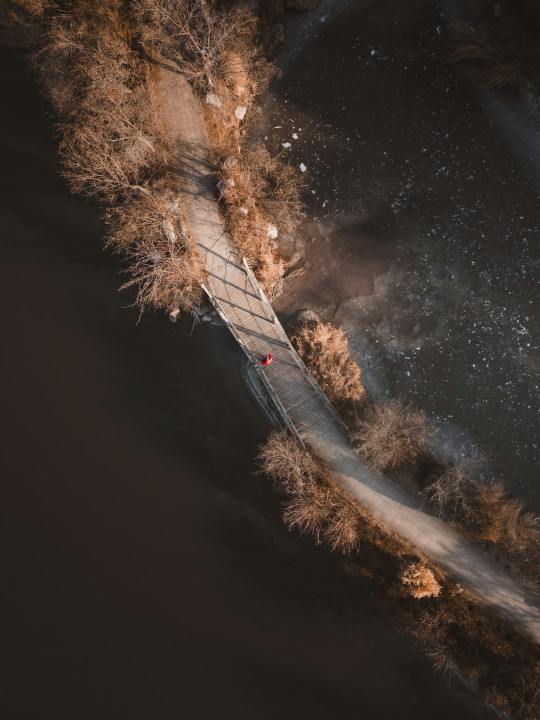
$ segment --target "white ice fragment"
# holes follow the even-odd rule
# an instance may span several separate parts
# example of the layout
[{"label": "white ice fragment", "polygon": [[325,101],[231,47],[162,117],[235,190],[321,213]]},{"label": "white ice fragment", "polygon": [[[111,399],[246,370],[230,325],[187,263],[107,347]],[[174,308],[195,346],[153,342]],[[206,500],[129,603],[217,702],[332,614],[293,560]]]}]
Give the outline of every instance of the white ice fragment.
[{"label": "white ice fragment", "polygon": [[307,169],[307,168],[304,163],[300,163],[300,168],[301,172],[305,172]]},{"label": "white ice fragment", "polygon": [[375,55],[377,51],[373,49],[371,51],[371,55],[373,56]]},{"label": "white ice fragment", "polygon": [[292,138],[296,140],[297,138],[298,140],[298,135],[297,133],[293,133],[292,136]]},{"label": "white ice fragment", "polygon": [[291,143],[289,142],[282,143],[282,145],[284,148],[289,148],[291,147]]}]

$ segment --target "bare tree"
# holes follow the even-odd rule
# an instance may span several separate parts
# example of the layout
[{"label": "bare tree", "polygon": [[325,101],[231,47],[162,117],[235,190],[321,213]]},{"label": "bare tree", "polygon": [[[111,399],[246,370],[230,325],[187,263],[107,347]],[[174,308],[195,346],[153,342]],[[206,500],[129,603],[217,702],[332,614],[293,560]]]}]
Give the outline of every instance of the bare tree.
[{"label": "bare tree", "polygon": [[178,205],[171,192],[164,188],[153,187],[151,194],[134,195],[125,202],[114,206],[107,211],[106,220],[109,230],[107,240],[107,245],[113,247],[117,252],[124,253],[129,251],[135,246],[151,239],[154,244],[165,248],[172,244],[178,247],[185,247],[189,245],[181,218]]},{"label": "bare tree", "polygon": [[65,176],[74,192],[90,197],[96,198],[107,203],[112,203],[134,194],[151,195],[144,177],[154,159],[150,148],[142,143],[134,142],[133,137],[128,136],[113,138],[104,136],[98,123],[90,123],[84,124],[75,124],[67,127],[60,143],[60,150]]},{"label": "bare tree", "polygon": [[175,62],[188,79],[198,87],[209,88],[213,87],[213,80],[220,75],[220,54],[229,49],[242,48],[242,52],[251,56],[255,50],[251,47],[256,25],[256,17],[245,8],[238,8],[225,12],[220,12],[206,0],[135,0],[132,10],[139,23],[142,42]]},{"label": "bare tree", "polygon": [[138,288],[135,304],[139,307],[141,315],[149,307],[171,311],[178,309],[192,312],[194,303],[199,303],[201,296],[200,282],[202,277],[201,265],[197,255],[189,249],[171,246],[167,249],[150,239],[136,246],[125,254],[132,278],[120,288],[124,289],[134,286]]}]

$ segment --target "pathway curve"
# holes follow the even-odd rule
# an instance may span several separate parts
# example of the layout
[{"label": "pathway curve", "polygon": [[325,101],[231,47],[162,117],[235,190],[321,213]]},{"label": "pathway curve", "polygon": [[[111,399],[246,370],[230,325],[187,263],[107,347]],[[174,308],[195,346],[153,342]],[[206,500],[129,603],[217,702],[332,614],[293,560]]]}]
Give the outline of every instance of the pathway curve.
[{"label": "pathway curve", "polygon": [[[333,473],[337,482],[388,527],[413,544],[471,593],[540,643],[540,599],[519,585],[502,567],[440,520],[422,509],[418,500],[385,477],[363,464],[354,451],[336,414],[297,356],[267,302],[259,294],[224,228],[214,190],[215,181],[208,139],[199,103],[184,77],[165,63],[153,63],[149,70],[149,81],[157,117],[169,154],[171,182],[177,191],[179,203],[192,236],[203,259],[208,277],[208,288],[233,333],[257,367],[283,415],[306,444],[312,447]],[[269,351],[274,357],[274,362],[263,370],[258,359]]]}]

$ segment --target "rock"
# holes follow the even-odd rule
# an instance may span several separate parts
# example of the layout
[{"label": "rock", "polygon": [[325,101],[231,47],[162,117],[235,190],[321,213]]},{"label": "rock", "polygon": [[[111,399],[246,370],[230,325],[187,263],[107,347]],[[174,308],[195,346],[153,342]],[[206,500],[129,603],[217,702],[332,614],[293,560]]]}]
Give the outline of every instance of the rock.
[{"label": "rock", "polygon": [[242,96],[245,91],[245,87],[240,85],[237,85],[235,89],[235,93],[238,97]]},{"label": "rock", "polygon": [[214,93],[208,93],[206,96],[206,103],[210,104],[218,108],[221,108],[221,102],[218,96]]},{"label": "rock", "polygon": [[174,244],[176,240],[176,235],[172,223],[168,220],[163,221],[163,226],[165,234],[169,243]]},{"label": "rock", "polygon": [[274,239],[278,237],[278,231],[276,227],[272,224],[269,223],[267,226],[267,235],[272,239]]},{"label": "rock", "polygon": [[169,313],[169,320],[174,323],[176,322],[180,314],[180,310],[178,307],[174,309]]},{"label": "rock", "polygon": [[305,172],[307,169],[307,168],[304,163],[300,163],[300,168],[301,172]]},{"label": "rock", "polygon": [[216,189],[218,193],[220,198],[221,198],[226,194],[227,188],[235,186],[235,182],[233,178],[229,178],[219,181],[216,185]]},{"label": "rock", "polygon": [[223,165],[224,169],[228,170],[234,168],[238,163],[238,159],[233,156],[229,156],[224,160]]},{"label": "rock", "polygon": [[303,323],[314,322],[320,322],[320,317],[316,312],[311,309],[304,309],[299,312],[298,317],[298,321]]},{"label": "rock", "polygon": [[240,207],[239,210],[242,214],[247,215],[249,213],[248,209],[244,207]]},{"label": "rock", "polygon": [[235,110],[235,116],[239,121],[243,120],[245,116],[247,111],[247,107],[243,106],[237,106]]}]

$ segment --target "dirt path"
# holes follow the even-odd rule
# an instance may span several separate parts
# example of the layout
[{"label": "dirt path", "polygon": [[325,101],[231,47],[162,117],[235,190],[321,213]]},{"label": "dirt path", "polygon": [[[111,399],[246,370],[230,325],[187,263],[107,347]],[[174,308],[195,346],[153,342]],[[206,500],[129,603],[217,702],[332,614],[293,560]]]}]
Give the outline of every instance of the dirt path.
[{"label": "dirt path", "polygon": [[204,261],[210,290],[215,297],[232,330],[248,355],[258,365],[260,357],[271,351],[275,361],[264,370],[266,378],[302,440],[313,448],[333,472],[337,482],[387,526],[412,543],[470,592],[540,643],[540,610],[538,598],[523,588],[502,568],[440,520],[423,511],[418,500],[359,460],[335,414],[307,376],[305,369],[295,356],[280,325],[268,317],[268,308],[255,290],[223,225],[214,191],[214,179],[208,139],[200,107],[184,77],[166,64],[154,64],[149,71],[149,79],[159,123],[169,150],[171,181],[178,192],[178,199],[193,238]]}]

